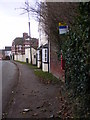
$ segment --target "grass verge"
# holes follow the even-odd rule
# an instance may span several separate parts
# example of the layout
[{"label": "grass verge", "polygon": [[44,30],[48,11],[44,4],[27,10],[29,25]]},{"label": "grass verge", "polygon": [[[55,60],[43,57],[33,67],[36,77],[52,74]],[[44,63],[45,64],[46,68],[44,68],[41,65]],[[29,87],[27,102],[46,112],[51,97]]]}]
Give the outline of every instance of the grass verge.
[{"label": "grass verge", "polygon": [[36,75],[40,78],[41,82],[43,82],[47,84],[51,83],[55,84],[60,82],[60,80],[58,79],[50,73],[41,71],[42,70],[36,70],[34,71],[35,75]]},{"label": "grass verge", "polygon": [[17,61],[15,62],[19,62],[19,63],[28,65],[30,68],[34,70],[35,75],[39,77],[41,81],[42,82],[46,84],[50,84],[51,83],[56,84],[60,82],[60,80],[50,73],[46,72],[43,72],[41,69],[37,68],[37,66],[32,65],[28,63],[15,60]]},{"label": "grass verge", "polygon": [[17,62],[18,62],[22,64],[28,64],[26,62],[22,62],[17,60],[14,61]]},{"label": "grass verge", "polygon": [[37,66],[33,65],[32,65],[29,63],[23,62],[16,60],[14,61],[18,62],[19,62],[19,63],[28,65],[30,68],[34,69],[38,69]]}]

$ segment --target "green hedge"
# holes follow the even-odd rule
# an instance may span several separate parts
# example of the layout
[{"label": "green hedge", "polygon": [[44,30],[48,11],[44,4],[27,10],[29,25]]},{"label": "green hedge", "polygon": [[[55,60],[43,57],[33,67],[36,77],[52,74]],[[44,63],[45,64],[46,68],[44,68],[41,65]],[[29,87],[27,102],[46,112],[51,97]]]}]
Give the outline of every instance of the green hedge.
[{"label": "green hedge", "polygon": [[71,96],[74,110],[74,117],[90,117],[90,102],[89,104],[90,98],[90,90],[89,92],[90,84],[90,79],[89,81],[90,73],[89,67],[90,63],[90,53],[89,55],[90,47],[90,28],[89,29],[90,25],[90,2],[86,2],[84,3],[80,3],[79,8],[79,14],[77,18],[75,19],[75,23],[72,27],[67,35],[66,34],[67,39],[64,43],[62,47],[63,53],[64,58],[66,62],[65,68],[66,84],[67,87],[70,93],[68,94]]}]

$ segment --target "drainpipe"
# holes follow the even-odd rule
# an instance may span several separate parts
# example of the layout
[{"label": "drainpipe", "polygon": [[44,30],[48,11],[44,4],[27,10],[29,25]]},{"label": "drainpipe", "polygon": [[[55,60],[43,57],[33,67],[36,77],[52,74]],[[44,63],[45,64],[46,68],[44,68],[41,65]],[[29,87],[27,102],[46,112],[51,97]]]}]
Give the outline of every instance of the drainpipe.
[{"label": "drainpipe", "polygon": [[50,40],[48,38],[48,73],[50,73]]}]

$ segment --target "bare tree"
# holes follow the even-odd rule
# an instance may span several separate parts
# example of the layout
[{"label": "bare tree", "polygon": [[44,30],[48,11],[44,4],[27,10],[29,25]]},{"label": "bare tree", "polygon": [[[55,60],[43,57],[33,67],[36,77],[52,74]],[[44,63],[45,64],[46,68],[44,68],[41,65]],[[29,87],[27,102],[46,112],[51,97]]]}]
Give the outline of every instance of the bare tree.
[{"label": "bare tree", "polygon": [[36,4],[35,8],[34,8],[30,6],[28,6],[28,5],[25,1],[25,6],[20,9],[23,9],[25,14],[25,12],[33,13],[34,17],[36,17],[37,21],[41,23],[44,30],[44,31],[48,37],[50,41],[50,42],[57,43],[59,47],[61,46],[62,42],[62,41],[59,34],[58,24],[59,22],[66,23],[69,27],[74,24],[73,23],[74,18],[77,14],[77,9],[78,3],[74,3],[60,2],[36,2]]}]

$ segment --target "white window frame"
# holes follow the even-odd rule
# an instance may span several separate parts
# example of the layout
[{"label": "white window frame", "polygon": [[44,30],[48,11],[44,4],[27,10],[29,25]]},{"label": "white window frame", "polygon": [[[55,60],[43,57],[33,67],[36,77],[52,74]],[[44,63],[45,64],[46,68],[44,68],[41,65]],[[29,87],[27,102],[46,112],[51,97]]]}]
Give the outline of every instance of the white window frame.
[{"label": "white window frame", "polygon": [[43,50],[42,54],[42,58],[43,62],[48,62],[48,48],[43,48],[42,52]]},{"label": "white window frame", "polygon": [[48,52],[46,48],[45,50],[45,62],[47,62],[47,54],[48,56],[47,52]]}]

